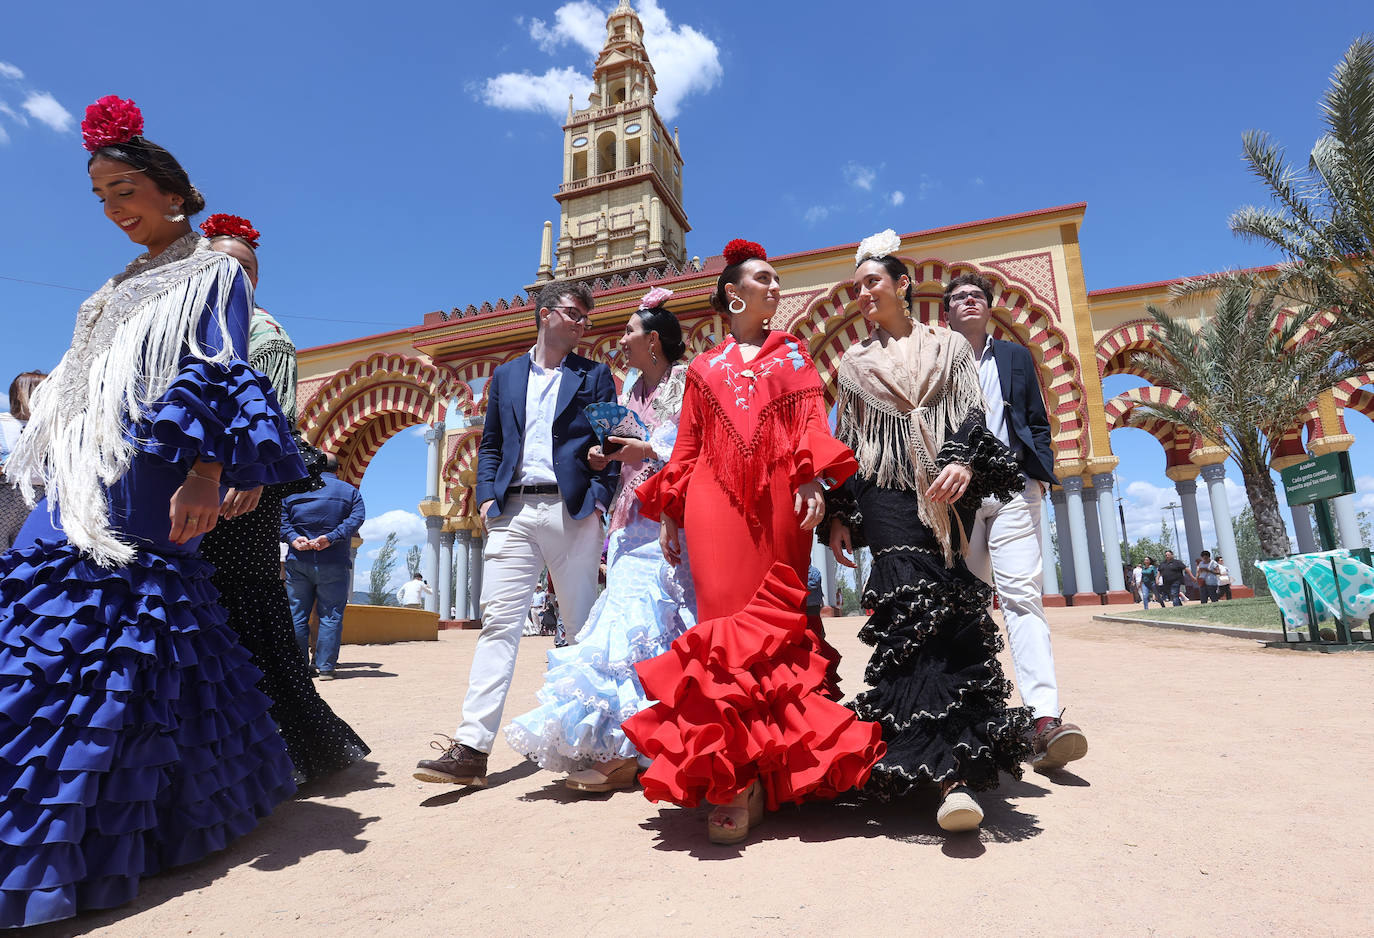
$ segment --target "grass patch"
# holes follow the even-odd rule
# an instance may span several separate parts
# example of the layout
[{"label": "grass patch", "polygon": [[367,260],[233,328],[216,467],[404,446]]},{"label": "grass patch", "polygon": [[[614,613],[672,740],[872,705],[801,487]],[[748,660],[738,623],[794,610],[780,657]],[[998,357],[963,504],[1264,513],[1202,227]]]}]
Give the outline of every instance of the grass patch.
[{"label": "grass patch", "polygon": [[1136,609],[1130,612],[1112,613],[1131,618],[1190,623],[1203,623],[1277,631],[1281,629],[1279,611],[1270,597],[1254,597],[1204,604],[1192,602],[1180,607],[1169,606],[1161,609],[1153,604],[1149,610]]}]

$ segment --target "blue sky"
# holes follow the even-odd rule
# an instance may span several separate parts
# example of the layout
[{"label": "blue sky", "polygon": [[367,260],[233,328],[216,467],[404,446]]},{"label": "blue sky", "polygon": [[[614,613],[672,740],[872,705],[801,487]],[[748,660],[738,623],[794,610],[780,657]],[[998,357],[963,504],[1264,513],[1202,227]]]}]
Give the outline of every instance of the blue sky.
[{"label": "blue sky", "polygon": [[[0,42],[0,207],[0,376],[52,366],[65,348],[78,302],[137,252],[103,216],[88,188],[77,124],[86,104],[107,92],[135,99],[146,113],[147,135],[175,152],[215,210],[249,216],[262,231],[260,302],[280,317],[302,347],[417,323],[426,311],[510,296],[533,278],[543,220],[557,217],[562,112],[568,91],[583,89],[611,2],[415,3],[384,6],[341,0],[322,13],[318,4],[279,2],[265,20],[251,7],[145,6],[113,22],[97,4],[22,4],[6,10]],[[1300,16],[1289,3],[1210,4],[984,3],[969,17],[910,2],[870,2],[841,17],[831,3],[750,4],[640,0],[667,122],[681,126],[689,254],[713,255],[730,236],[748,236],[777,254],[853,241],[887,226],[902,232],[1086,200],[1082,256],[1090,290],[1274,261],[1274,255],[1229,234],[1228,212],[1265,195],[1239,161],[1240,134],[1251,127],[1269,130],[1301,158],[1320,130],[1317,103],[1339,54],[1369,22],[1367,3],[1328,1],[1317,16]],[[423,490],[423,443],[409,432],[390,442],[373,462],[362,488],[373,517],[370,538],[393,526],[408,543],[423,537],[415,505]],[[1158,533],[1159,507],[1173,496],[1157,443],[1137,430],[1114,433],[1131,537]],[[1350,415],[1363,507],[1374,507],[1370,430],[1364,417]],[[1114,378],[1108,395],[1133,383]]]}]

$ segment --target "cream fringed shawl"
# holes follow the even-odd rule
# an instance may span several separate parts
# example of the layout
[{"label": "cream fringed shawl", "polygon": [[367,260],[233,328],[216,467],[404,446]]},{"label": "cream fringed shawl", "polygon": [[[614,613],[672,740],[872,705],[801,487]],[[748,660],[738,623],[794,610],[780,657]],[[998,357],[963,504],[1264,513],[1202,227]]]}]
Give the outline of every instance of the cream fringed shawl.
[{"label": "cream fringed shawl", "polygon": [[950,330],[914,323],[910,335],[899,339],[879,328],[843,354],[838,373],[839,392],[836,437],[852,449],[859,464],[858,474],[881,486],[908,490],[918,494],[918,518],[932,530],[943,550],[946,567],[953,564],[950,515],[946,505],[930,503],[924,494],[938,472],[937,460],[949,434],[961,427],[972,409],[981,412],[985,408],[977,366],[967,340]]},{"label": "cream fringed shawl", "polygon": [[[9,463],[30,502],[34,501],[33,478],[41,480],[54,518],[60,509],[62,526],[69,541],[105,568],[129,563],[135,555],[134,547],[111,531],[106,490],[126,473],[140,444],[131,432],[175,380],[183,354],[210,363],[228,362],[235,354],[228,341],[227,303],[239,266],[227,255],[209,250],[208,242],[190,232],[155,257],[141,256],[81,304],[71,346],[53,372],[34,392],[29,424]],[[212,352],[201,347],[196,336],[204,315],[214,316],[224,343]]]}]

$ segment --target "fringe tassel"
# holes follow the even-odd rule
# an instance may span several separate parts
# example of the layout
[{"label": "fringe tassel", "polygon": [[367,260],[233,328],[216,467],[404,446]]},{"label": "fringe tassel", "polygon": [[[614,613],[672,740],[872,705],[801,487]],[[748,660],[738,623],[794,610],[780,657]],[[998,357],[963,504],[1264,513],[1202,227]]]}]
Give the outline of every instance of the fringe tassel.
[{"label": "fringe tassel", "polygon": [[823,391],[818,387],[795,390],[774,398],[758,410],[756,427],[749,442],[743,439],[717,398],[692,371],[687,378],[697,383],[702,398],[712,411],[712,419],[701,421],[702,447],[720,485],[733,505],[752,523],[758,520],[757,507],[768,479],[783,462],[794,455],[814,401]]},{"label": "fringe tassel", "polygon": [[[116,328],[108,348],[94,350],[87,364],[70,350],[33,396],[31,419],[11,459],[27,500],[34,501],[33,476],[41,477],[53,519],[60,510],[63,530],[70,542],[106,568],[128,564],[136,556],[134,547],[111,532],[106,488],[120,480],[132,462],[138,444],[130,429],[145,417],[175,379],[183,353],[210,363],[225,363],[232,358],[225,310],[237,265],[225,262],[226,255],[212,255],[201,267],[157,293],[142,299]],[[200,347],[196,335],[206,308],[214,315],[226,346],[212,356]],[[67,398],[62,389],[72,385],[85,387],[84,406]],[[119,315],[111,301],[101,315]],[[210,294],[215,293],[215,306],[209,307]]]}]

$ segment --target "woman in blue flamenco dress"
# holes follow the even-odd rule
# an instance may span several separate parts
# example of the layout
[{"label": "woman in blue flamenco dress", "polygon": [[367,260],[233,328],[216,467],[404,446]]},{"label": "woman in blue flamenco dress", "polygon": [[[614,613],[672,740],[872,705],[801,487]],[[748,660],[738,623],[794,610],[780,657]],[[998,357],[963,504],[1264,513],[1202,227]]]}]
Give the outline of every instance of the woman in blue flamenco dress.
[{"label": "woman in blue flamenco dress", "polygon": [[606,792],[634,785],[642,758],[620,728],[621,723],[649,705],[634,666],[638,662],[663,654],[677,637],[697,623],[695,597],[686,556],[677,567],[667,562],[659,545],[659,522],[642,516],[634,489],[665,465],[672,452],[686,382],[685,345],[677,318],[663,305],[673,293],[658,287],[649,292],[629,320],[619,345],[630,369],[619,401],[649,429],[646,440],[610,435],[608,444],[621,446],[611,454],[594,447],[590,455],[594,469],[615,458],[622,464],[619,492],[612,507],[607,558],[607,586],[599,598],[577,643],[549,651],[546,681],[537,695],[542,705],[510,722],[504,732],[511,747],[546,770],[569,772],[564,784],[581,792]]},{"label": "woman in blue flamenco dress", "polygon": [[260,675],[226,621],[197,545],[218,516],[223,485],[246,490],[306,474],[269,384],[243,361],[253,300],[239,263],[210,249],[185,220],[205,203],[170,153],[142,137],[142,117],[132,103],[109,96],[88,108],[83,127],[92,186],[110,220],[148,251],[81,305],[71,347],[34,399],[31,422],[15,453],[20,479],[41,478],[47,495],[0,563],[0,927],[32,926],[134,899],[141,877],[204,857],[245,833],[294,791],[291,763],[257,684]]}]

